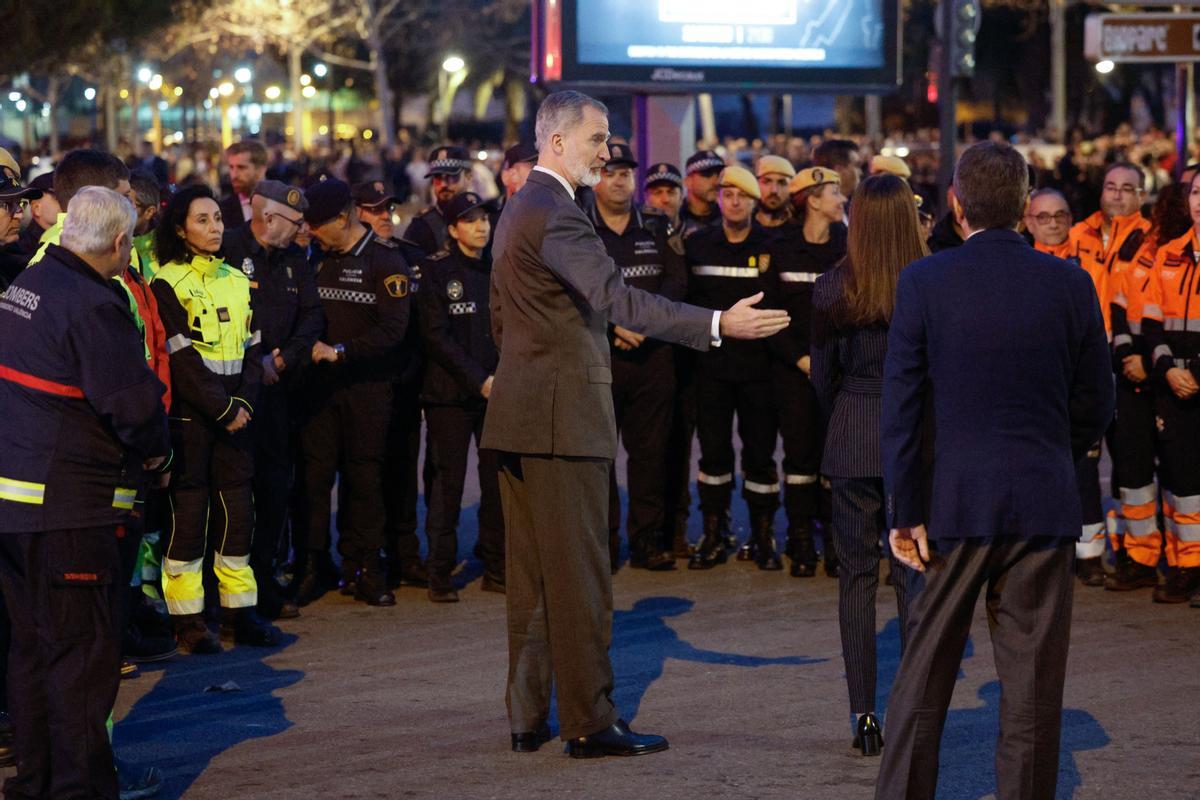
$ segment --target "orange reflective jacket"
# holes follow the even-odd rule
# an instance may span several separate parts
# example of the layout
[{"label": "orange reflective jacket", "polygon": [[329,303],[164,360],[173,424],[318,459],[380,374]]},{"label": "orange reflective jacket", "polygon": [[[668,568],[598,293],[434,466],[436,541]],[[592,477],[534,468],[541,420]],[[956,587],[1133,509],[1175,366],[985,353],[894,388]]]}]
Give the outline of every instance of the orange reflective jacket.
[{"label": "orange reflective jacket", "polygon": [[1103,212],[1097,212],[1072,227],[1068,238],[1069,246],[1069,257],[1076,259],[1092,278],[1095,285],[1107,329],[1111,332],[1110,305],[1116,290],[1114,278],[1131,265],[1151,226],[1150,222],[1138,214],[1112,218],[1110,233],[1106,246],[1103,234]]}]

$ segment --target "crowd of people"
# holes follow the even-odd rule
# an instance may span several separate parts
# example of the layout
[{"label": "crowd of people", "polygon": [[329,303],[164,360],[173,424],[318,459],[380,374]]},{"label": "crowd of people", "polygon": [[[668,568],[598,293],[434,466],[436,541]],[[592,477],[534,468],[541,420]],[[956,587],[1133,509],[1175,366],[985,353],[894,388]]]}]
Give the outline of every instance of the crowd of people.
[{"label": "crowd of people", "polygon": [[[453,143],[370,162],[302,164],[248,139],[221,154],[228,195],[212,153],[180,151],[168,163],[148,150],[130,165],[100,150],[73,150],[28,182],[12,156],[0,153],[0,282],[0,405],[7,420],[0,437],[0,569],[16,653],[6,681],[16,729],[0,750],[32,797],[44,793],[48,763],[61,786],[93,786],[101,796],[145,796],[161,778],[153,771],[114,773],[107,759],[75,760],[55,742],[94,736],[111,713],[118,681],[141,663],[280,643],[276,620],[293,618],[327,591],[337,590],[369,606],[391,606],[398,586],[419,586],[435,604],[459,601],[457,529],[473,438],[479,461],[479,558],[485,591],[506,592],[505,526],[494,450],[478,449],[501,349],[493,331],[491,261],[496,224],[535,166],[538,150],[516,143],[494,164]],[[863,754],[879,753],[874,714],[873,605],[884,525],[879,465],[847,442],[860,433],[847,403],[878,403],[882,350],[847,371],[836,319],[885,332],[901,266],[921,256],[961,245],[968,236],[953,188],[943,218],[928,213],[939,199],[921,188],[928,161],[866,152],[859,141],[827,137],[700,149],[683,164],[642,164],[626,142],[612,139],[597,186],[574,195],[627,286],[718,311],[761,293],[763,306],[788,311],[788,328],[764,340],[730,340],[700,354],[611,325],[611,370],[593,367],[592,382],[610,385],[615,418],[628,459],[626,514],[611,469],[608,514],[610,570],[619,570],[624,526],[631,568],[711,570],[733,557],[767,571],[838,577],[844,609],[869,600],[842,628],[858,745]],[[1079,581],[1117,591],[1150,588],[1155,602],[1200,604],[1200,281],[1196,277],[1200,186],[1166,179],[1168,150],[1123,139],[1120,132],[1105,144],[1103,162],[1077,141],[1052,173],[1029,162],[1031,195],[1020,232],[1040,251],[1074,261],[1092,277],[1109,336],[1119,409],[1105,437],[1113,461],[1112,503],[1100,489],[1101,442],[1091,442],[1076,467],[1085,520],[1077,547]],[[74,630],[91,627],[95,644],[85,652],[39,650],[29,642],[65,623],[31,601],[37,592],[64,585],[78,588],[66,613]],[[858,286],[849,309],[821,294],[821,277],[873,259],[895,261],[881,287]],[[750,531],[741,541],[730,524],[738,456]],[[694,439],[698,441],[699,541],[688,539]],[[48,692],[74,697],[81,675],[95,687],[74,709],[48,703]],[[904,617],[908,577],[893,559],[890,576]],[[405,224],[401,211],[427,185],[430,202]],[[423,560],[416,512],[422,488],[427,509]],[[1089,187],[1099,176],[1099,210],[1083,218]],[[781,552],[775,521],[781,504],[787,517]],[[871,237],[898,249],[885,259]]]}]

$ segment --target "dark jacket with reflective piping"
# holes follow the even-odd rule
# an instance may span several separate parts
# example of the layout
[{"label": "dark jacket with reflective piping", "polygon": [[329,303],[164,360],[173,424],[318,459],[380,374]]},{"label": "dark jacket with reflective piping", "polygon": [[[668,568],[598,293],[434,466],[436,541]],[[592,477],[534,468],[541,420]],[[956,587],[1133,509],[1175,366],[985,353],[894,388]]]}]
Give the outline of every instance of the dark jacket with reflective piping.
[{"label": "dark jacket with reflective piping", "polygon": [[[687,290],[688,281],[681,239],[669,237],[669,224],[665,216],[645,214],[636,208],[632,210],[625,230],[618,234],[607,226],[597,208],[593,206],[589,215],[608,254],[616,264],[626,285],[676,301],[682,300]],[[615,360],[640,364],[645,362],[655,353],[670,346],[667,342],[648,338],[641,346],[630,351],[612,348],[612,356]]]},{"label": "dark jacket with reflective piping", "polygon": [[810,354],[814,284],[820,276],[830,270],[845,256],[847,244],[847,229],[843,223],[834,223],[830,228],[828,242],[816,244],[806,241],[801,222],[790,222],[771,230],[776,240],[776,259],[765,274],[767,288],[765,306],[787,310],[791,320],[787,328],[766,340],[772,352],[784,364],[795,368],[799,359]]},{"label": "dark jacket with reflective piping", "polygon": [[417,245],[427,255],[431,255],[445,248],[449,239],[448,227],[440,210],[436,204],[422,209],[411,221],[403,237]]},{"label": "dark jacket with reflective piping", "polygon": [[411,271],[396,241],[380,238],[368,229],[363,238],[346,253],[325,253],[319,265],[316,280],[327,326],[321,340],[332,346],[340,344],[344,347],[344,359],[335,364],[314,364],[316,379],[350,383],[362,381],[393,381],[404,371],[403,345],[411,316]]},{"label": "dark jacket with reflective piping", "polygon": [[424,403],[450,405],[479,405],[485,402],[480,392],[483,383],[494,373],[499,361],[498,351],[492,337],[489,303],[491,263],[484,258],[472,258],[463,253],[455,242],[451,242],[447,250],[428,257],[422,268],[422,286],[418,296],[418,320],[427,360],[421,397]]},{"label": "dark jacket with reflective piping", "polygon": [[[725,310],[741,300],[766,289],[767,283],[764,273],[773,268],[774,238],[761,227],[753,224],[747,238],[741,242],[731,243],[727,239],[723,225],[717,224],[700,230],[684,238],[686,260],[689,272],[688,302],[708,309]],[[762,340],[742,340],[726,338],[720,346],[703,353],[698,357],[698,367],[701,373],[726,380],[741,381],[763,381],[771,379],[768,345]]]},{"label": "dark jacket with reflective piping", "polygon": [[207,420],[223,425],[231,421],[242,406],[252,414],[262,380],[261,337],[253,318],[248,280],[240,271],[231,267],[218,257],[196,256],[189,261],[163,264],[151,283],[166,333],[173,387],[174,407],[184,414],[198,413]]},{"label": "dark jacket with reflective piping", "polygon": [[250,293],[256,327],[262,332],[262,353],[266,356],[278,347],[288,375],[310,362],[312,347],[320,337],[325,323],[320,300],[317,291],[314,271],[302,249],[294,245],[286,248],[266,248],[254,237],[251,226],[247,224],[224,234],[222,253],[226,262],[243,273],[249,281]]},{"label": "dark jacket with reflective piping", "polygon": [[142,474],[142,461],[169,454],[166,414],[161,401],[164,387],[146,363],[142,340],[123,291],[115,281],[105,280],[74,254],[56,245],[50,245],[38,269],[23,271],[0,298],[0,405],[5,421],[0,428],[0,532],[28,532],[120,525],[133,507]]}]

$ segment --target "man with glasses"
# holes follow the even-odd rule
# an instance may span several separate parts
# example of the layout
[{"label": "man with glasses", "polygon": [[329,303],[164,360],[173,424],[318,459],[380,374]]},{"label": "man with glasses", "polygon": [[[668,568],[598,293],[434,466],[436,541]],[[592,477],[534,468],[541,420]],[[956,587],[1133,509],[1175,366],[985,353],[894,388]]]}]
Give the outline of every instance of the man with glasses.
[{"label": "man with glasses", "polygon": [[289,410],[294,373],[310,361],[311,350],[323,331],[324,319],[313,272],[304,250],[294,245],[295,236],[305,224],[303,215],[308,206],[302,191],[272,179],[258,182],[251,200],[252,215],[249,224],[224,232],[223,255],[228,264],[241,269],[250,282],[251,301],[263,346],[263,384],[255,412],[254,496],[255,528],[249,560],[258,586],[258,612],[269,620],[299,616],[297,604],[287,599],[275,578],[276,559],[284,545],[294,461]]},{"label": "man with glasses", "polygon": [[441,146],[434,151],[429,162],[429,171],[425,177],[431,180],[434,203],[419,212],[410,224],[404,236],[423,250],[427,256],[441,250],[447,245],[449,234],[443,210],[447,207],[450,200],[468,189],[467,176],[472,167],[472,162],[465,150],[456,146]]},{"label": "man with glasses", "polygon": [[[1081,266],[1089,273],[1096,288],[1106,329],[1111,340],[1111,306],[1121,274],[1134,266],[1135,258],[1152,224],[1139,213],[1145,198],[1144,185],[1145,177],[1141,168],[1129,162],[1116,162],[1105,169],[1102,187],[1101,209],[1070,228],[1067,257]],[[1079,465],[1079,484],[1084,500],[1085,522],[1077,548],[1077,576],[1087,586],[1103,586],[1105,581],[1102,559],[1105,549],[1105,533],[1112,532],[1118,553],[1118,566],[1125,561],[1116,534],[1120,522],[1115,513],[1108,521],[1112,528],[1109,532],[1103,515],[1099,477],[1100,443],[1096,443]],[[1113,453],[1114,427],[1110,426],[1106,436],[1114,462],[1113,487],[1120,485],[1120,453]],[[1118,399],[1118,414],[1122,404]]]},{"label": "man with glasses", "polygon": [[1026,227],[1033,238],[1036,250],[1063,258],[1068,258],[1070,254],[1070,244],[1069,237],[1072,221],[1072,215],[1065,198],[1058,190],[1047,188],[1032,192],[1024,219]]},{"label": "man with glasses", "polygon": [[144,170],[133,170],[130,175],[130,198],[137,214],[133,244],[135,253],[135,263],[145,280],[150,281],[159,269],[155,252],[155,225],[160,204],[161,194],[158,180],[150,173]]}]

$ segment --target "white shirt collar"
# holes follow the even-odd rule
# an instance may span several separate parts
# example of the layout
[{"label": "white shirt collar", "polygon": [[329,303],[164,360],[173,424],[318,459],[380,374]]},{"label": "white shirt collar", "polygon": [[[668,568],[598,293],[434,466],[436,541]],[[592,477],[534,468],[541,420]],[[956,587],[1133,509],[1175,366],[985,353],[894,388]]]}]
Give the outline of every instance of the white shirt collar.
[{"label": "white shirt collar", "polygon": [[533,167],[533,171],[539,171],[553,176],[567,191],[573,200],[575,199],[575,191],[571,184],[562,176],[558,173],[548,168],[544,167],[539,164]]}]

